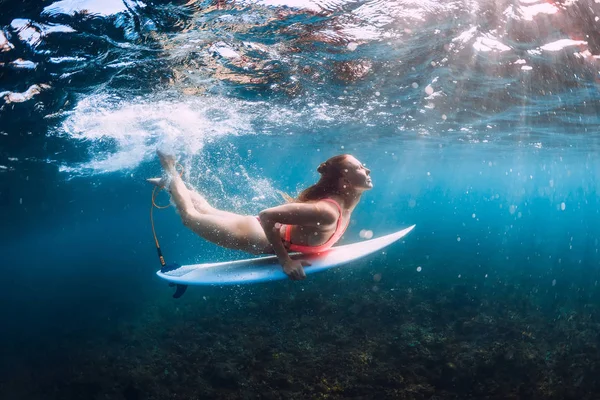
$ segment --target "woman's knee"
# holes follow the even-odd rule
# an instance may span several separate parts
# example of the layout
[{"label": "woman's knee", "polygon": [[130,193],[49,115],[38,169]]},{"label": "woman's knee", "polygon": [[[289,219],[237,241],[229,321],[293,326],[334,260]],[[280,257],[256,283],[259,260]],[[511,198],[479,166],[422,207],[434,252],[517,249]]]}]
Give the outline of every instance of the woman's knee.
[{"label": "woman's knee", "polygon": [[182,221],[183,225],[189,228],[195,227],[199,225],[199,221],[198,219],[199,213],[195,210],[184,209],[179,211],[179,214]]},{"label": "woman's knee", "polygon": [[194,200],[193,201],[193,202],[195,210],[202,214],[214,214],[215,209],[207,203]]}]

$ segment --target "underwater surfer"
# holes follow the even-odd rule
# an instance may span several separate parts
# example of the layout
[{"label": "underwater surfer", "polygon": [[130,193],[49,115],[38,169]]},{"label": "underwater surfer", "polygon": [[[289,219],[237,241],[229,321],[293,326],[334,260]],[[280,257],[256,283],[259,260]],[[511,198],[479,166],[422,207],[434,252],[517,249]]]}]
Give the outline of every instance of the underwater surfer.
[{"label": "underwater surfer", "polygon": [[293,280],[300,280],[306,277],[303,267],[310,265],[306,260],[292,260],[287,252],[300,252],[306,254],[313,254],[327,250],[338,241],[348,226],[352,212],[358,203],[363,192],[373,187],[369,170],[353,156],[348,154],[337,155],[320,164],[317,170],[320,174],[319,181],[306,189],[292,202],[263,210],[256,216],[242,215],[217,209],[211,206],[202,195],[195,191],[189,190],[176,170],[176,158],[158,150],[157,152],[160,162],[166,174],[166,178],[152,178],[147,180],[155,185],[167,187],[184,225],[203,238],[222,247],[244,251],[253,254],[275,254],[287,275]]}]

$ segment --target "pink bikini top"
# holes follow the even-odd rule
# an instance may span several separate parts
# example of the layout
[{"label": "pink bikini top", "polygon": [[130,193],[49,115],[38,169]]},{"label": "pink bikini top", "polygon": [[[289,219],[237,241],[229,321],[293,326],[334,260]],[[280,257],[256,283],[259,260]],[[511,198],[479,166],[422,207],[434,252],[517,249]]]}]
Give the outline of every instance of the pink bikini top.
[{"label": "pink bikini top", "polygon": [[306,254],[313,254],[323,252],[329,249],[339,240],[346,230],[349,220],[342,228],[342,217],[343,213],[341,207],[335,200],[329,198],[325,198],[321,201],[326,201],[336,205],[340,214],[337,223],[336,229],[332,236],[323,244],[318,246],[310,246],[296,245],[291,243],[291,233],[292,225],[287,225],[285,231],[285,242],[289,243],[288,250],[299,252]]}]

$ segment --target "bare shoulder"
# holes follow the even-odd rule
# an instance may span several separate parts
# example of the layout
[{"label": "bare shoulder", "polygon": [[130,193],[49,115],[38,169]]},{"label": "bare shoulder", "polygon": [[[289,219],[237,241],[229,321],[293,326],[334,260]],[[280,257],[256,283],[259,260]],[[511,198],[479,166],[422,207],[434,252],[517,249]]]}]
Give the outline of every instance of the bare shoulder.
[{"label": "bare shoulder", "polygon": [[285,224],[314,226],[320,226],[321,227],[328,226],[337,222],[339,214],[337,207],[329,202],[320,200],[320,201],[301,202],[289,203],[264,210],[259,213],[260,220],[266,223],[269,221]]}]

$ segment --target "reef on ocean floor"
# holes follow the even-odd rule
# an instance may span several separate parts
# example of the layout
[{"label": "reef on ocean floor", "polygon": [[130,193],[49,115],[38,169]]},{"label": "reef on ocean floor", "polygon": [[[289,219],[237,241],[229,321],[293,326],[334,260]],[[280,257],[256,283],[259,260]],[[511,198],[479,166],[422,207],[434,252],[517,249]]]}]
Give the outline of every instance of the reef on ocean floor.
[{"label": "reef on ocean floor", "polygon": [[13,398],[80,399],[115,399],[138,400],[165,399],[375,399],[511,399],[534,398],[557,399],[592,399],[600,390],[598,377],[600,332],[600,309],[581,298],[552,305],[540,300],[539,294],[515,284],[505,283],[486,289],[468,283],[439,285],[392,285],[380,276],[369,282],[305,282],[301,291],[291,283],[286,287],[261,286],[248,293],[233,288],[190,291],[184,299],[176,302],[166,296],[150,306],[139,319],[119,321],[97,338],[81,338],[57,345],[63,347],[62,359],[48,359],[2,383],[0,388]]}]

